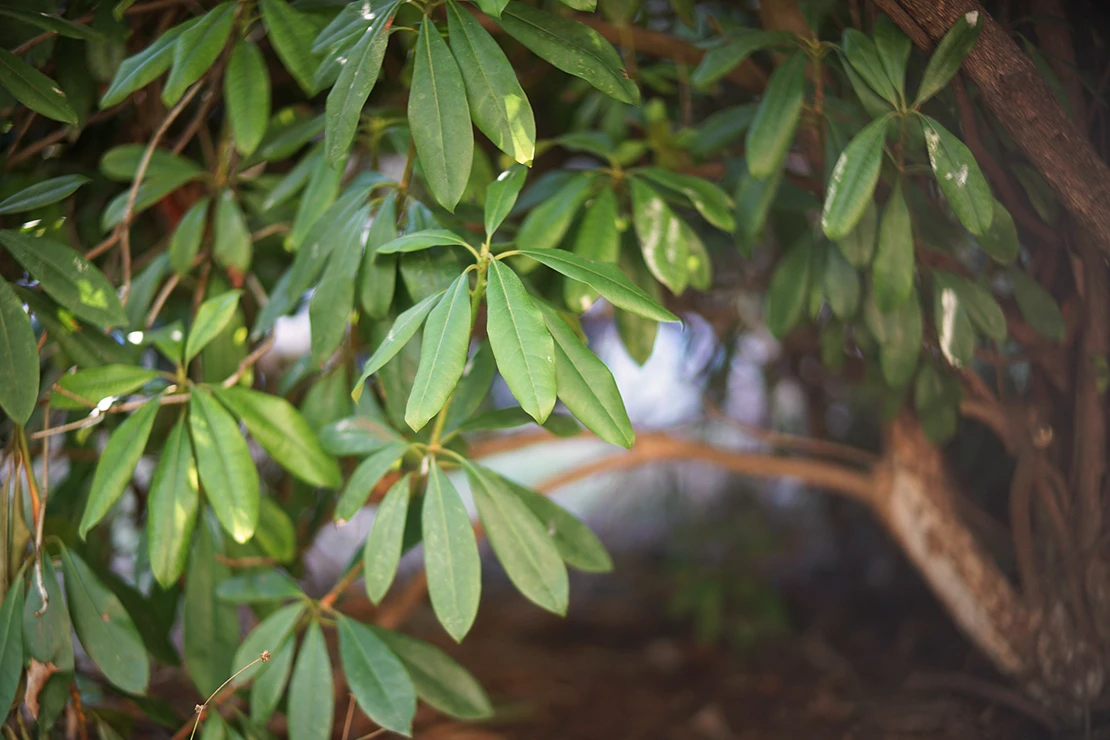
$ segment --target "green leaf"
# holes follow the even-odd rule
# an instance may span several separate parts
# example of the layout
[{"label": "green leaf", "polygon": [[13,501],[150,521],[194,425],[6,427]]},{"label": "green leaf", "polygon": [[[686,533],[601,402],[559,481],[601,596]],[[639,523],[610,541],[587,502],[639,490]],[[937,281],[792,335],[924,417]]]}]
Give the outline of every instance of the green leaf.
[{"label": "green leaf", "polygon": [[304,598],[303,592],[289,577],[280,571],[272,568],[260,571],[256,570],[224,580],[220,583],[215,594],[219,599],[239,604],[264,604],[287,600]]},{"label": "green leaf", "polygon": [[386,255],[377,256],[378,247],[397,238],[395,202],[395,193],[390,192],[386,197],[366,232],[366,241],[359,280],[360,302],[365,313],[372,319],[383,319],[387,315],[392,304],[396,288],[397,258]]},{"label": "green leaf", "polygon": [[872,122],[853,138],[838,159],[831,178],[821,218],[822,228],[830,240],[839,241],[848,236],[861,220],[872,198],[879,175],[886,129],[889,115]]},{"label": "green leaf", "polygon": [[439,649],[427,643],[402,633],[372,626],[372,630],[393,652],[401,662],[414,684],[417,696],[438,710],[458,719],[476,720],[493,716],[493,709],[485,692],[477,681],[460,665]]},{"label": "green leaf", "polygon": [[919,300],[915,291],[901,306],[885,314],[879,311],[873,296],[869,296],[864,307],[865,324],[880,345],[879,356],[882,373],[888,384],[895,388],[903,387],[913,378],[922,349],[922,320]]},{"label": "green leaf", "polygon": [[501,150],[521,164],[529,164],[534,156],[536,133],[532,108],[512,66],[502,50],[474,16],[453,1],[447,2],[447,16],[451,49],[462,73],[471,115],[478,128]]},{"label": "green leaf", "polygon": [[213,227],[213,256],[220,265],[244,274],[250,266],[252,255],[252,239],[240,206],[231,190],[224,190],[216,202]]},{"label": "green leaf", "polygon": [[77,252],[63,244],[44,237],[35,237],[14,230],[1,230],[0,242],[17,261],[41,284],[46,293],[60,305],[78,317],[96,325],[107,328],[126,325],[127,320],[113,286],[98,269]]},{"label": "green leaf", "polygon": [[197,389],[190,396],[189,420],[200,480],[208,500],[222,526],[239,543],[247,542],[254,535],[259,515],[259,484],[258,475],[247,445],[234,418],[208,395],[208,391]]},{"label": "green leaf", "polygon": [[289,686],[287,716],[290,736],[303,740],[327,740],[331,737],[335,699],[331,664],[323,633],[318,622],[313,621],[307,629],[295,664]]},{"label": "green leaf", "polygon": [[363,553],[363,570],[366,589],[370,600],[376,605],[381,602],[393,582],[402,552],[402,547],[410,499],[411,475],[404,475],[389,490],[376,510],[371,530],[365,542]]},{"label": "green leaf", "polygon": [[518,246],[529,249],[550,249],[558,245],[569,228],[576,212],[588,196],[593,179],[591,173],[578,172],[551,196],[529,212],[522,224],[514,240]]},{"label": "green leaf", "polygon": [[1020,250],[1020,244],[1016,228],[1010,212],[995,198],[993,204],[993,214],[990,227],[981,235],[977,237],[977,241],[981,248],[997,262],[1001,264],[1009,264],[1016,260]]},{"label": "green leaf", "polygon": [[249,156],[259,145],[266,131],[270,116],[271,103],[270,96],[271,84],[264,58],[257,45],[248,40],[241,40],[236,44],[230,57],[224,79],[224,98],[227,108],[227,113],[236,149],[243,157]]},{"label": "green leaf", "polygon": [[867,268],[871,263],[875,252],[878,227],[878,210],[873,201],[868,201],[857,225],[836,243],[840,252],[851,265],[859,269]]},{"label": "green leaf", "polygon": [[144,50],[123,60],[120,65],[111,83],[99,101],[99,107],[103,110],[123,102],[130,94],[144,87],[169,69],[173,59],[175,44],[180,35],[200,21],[199,17],[175,26],[161,35]]},{"label": "green leaf", "polygon": [[776,266],[765,297],[764,320],[768,328],[775,337],[782,338],[799,322],[803,315],[810,284],[812,245],[807,235],[799,240],[787,250]]},{"label": "green leaf", "polygon": [[955,286],[949,281],[945,280],[945,274],[937,272],[934,276],[934,319],[941,351],[950,364],[958,368],[969,366],[974,359],[975,339],[972,323],[967,308]]},{"label": "green leaf", "polygon": [[638,179],[631,179],[630,184],[633,221],[645,263],[653,276],[676,295],[681,295],[688,282],[687,246],[682,233],[682,223],[656,191]]},{"label": "green leaf", "polygon": [[565,614],[568,603],[569,591],[566,569],[552,538],[532,511],[493,473],[468,462],[466,468],[473,495],[481,520],[494,551],[511,581],[525,597],[547,610],[560,615]]},{"label": "green leaf", "polygon": [[406,423],[415,431],[420,431],[442,408],[455,389],[466,363],[471,334],[471,314],[469,284],[469,274],[465,272],[459,276],[430,313],[423,331],[420,362],[408,400],[405,416]]},{"label": "green leaf", "polygon": [[79,534],[83,540],[90,529],[106,515],[125,490],[144,451],[159,407],[159,398],[154,398],[144,404],[121,424],[111,435],[98,464],[89,493],[87,504],[78,528]]},{"label": "green leaf", "polygon": [[39,361],[35,336],[28,315],[23,311],[22,302],[5,280],[0,279],[0,407],[18,426],[26,424],[34,410],[39,390]]},{"label": "green leaf", "polygon": [[457,491],[434,459],[429,468],[422,510],[422,525],[425,565],[430,599],[437,618],[451,637],[460,642],[473,625],[479,605],[481,588],[481,561],[470,517]]},{"label": "green leaf", "polygon": [[194,25],[183,32],[174,44],[173,65],[162,92],[163,103],[167,106],[174,106],[192,84],[201,78],[215,62],[224,48],[231,31],[235,16],[236,3],[226,2],[211,9]]},{"label": "green leaf", "polygon": [[[63,671],[74,671],[74,653],[71,621],[67,612],[55,569],[51,559],[45,554],[42,558],[43,582],[48,598],[45,604],[36,587],[29,588],[25,601],[22,622],[23,642],[27,655],[42,663],[52,663]],[[51,608],[59,605],[63,608]]]},{"label": "green leaf", "polygon": [[331,357],[342,342],[354,307],[356,283],[359,263],[363,260],[363,248],[361,236],[370,217],[368,205],[363,205],[338,235],[326,267],[309,305],[311,359],[318,365],[322,365]]},{"label": "green leaf", "polygon": [[854,28],[849,28],[844,31],[842,45],[846,56],[850,64],[871,89],[893,105],[900,105],[900,99],[874,43],[866,35]]},{"label": "green leaf", "polygon": [[271,498],[260,499],[259,525],[256,530],[253,541],[269,556],[281,563],[291,563],[296,557],[296,531],[292,521],[284,509]]},{"label": "green leaf", "polygon": [[152,573],[159,584],[168,589],[176,583],[185,569],[199,505],[198,473],[185,417],[181,416],[168,435],[150,486],[147,505],[147,539]]},{"label": "green leaf", "polygon": [[763,230],[773,201],[778,191],[782,176],[781,171],[763,180],[755,179],[745,167],[740,176],[735,194],[737,231],[737,245],[743,255],[750,257]]},{"label": "green leaf", "polygon": [[272,650],[270,661],[252,683],[250,691],[250,699],[251,719],[256,723],[265,724],[273,714],[285,692],[286,685],[292,672],[295,644],[294,639],[286,639],[276,650]]},{"label": "green leaf", "polygon": [[216,560],[217,551],[212,530],[203,516],[197,530],[186,576],[183,617],[185,666],[200,695],[209,696],[238,668],[232,668],[232,660],[239,642],[239,616],[235,605],[215,599],[214,594],[217,585],[230,575],[229,567]]},{"label": "green leaf", "polygon": [[337,616],[340,658],[349,687],[359,706],[368,717],[384,729],[411,737],[413,719],[416,709],[416,695],[413,683],[396,655],[366,626],[342,615]]},{"label": "green leaf", "polygon": [[1014,292],[1014,296],[1023,316],[1032,328],[1043,336],[1058,342],[1063,342],[1066,337],[1067,329],[1064,317],[1057,303],[1050,293],[1042,287],[1017,266],[1012,266],[1007,269],[1007,274]]},{"label": "green leaf", "polygon": [[597,573],[611,572],[614,567],[610,556],[596,536],[585,524],[547,497],[533,490],[503,478],[503,482],[532,512],[553,538],[560,555],[568,565],[584,572]]},{"label": "green leaf", "polygon": [[846,321],[854,315],[859,304],[860,294],[860,277],[854,268],[850,265],[837,248],[829,247],[826,254],[824,277],[823,283],[824,293],[835,316],[842,320]]},{"label": "green leaf", "polygon": [[18,9],[13,7],[0,6],[0,16],[6,16],[25,24],[30,25],[66,38],[79,39],[92,42],[103,43],[107,41],[107,37],[101,32],[90,26],[74,22],[59,16],[35,10],[31,11]]},{"label": "green leaf", "polygon": [[872,267],[872,281],[875,300],[879,309],[885,312],[897,307],[908,298],[912,291],[915,265],[914,242],[909,210],[899,182],[894,188],[883,212],[879,228],[878,246]]},{"label": "green leaf", "polygon": [[207,226],[209,203],[209,199],[203,199],[195,204],[187,211],[178,224],[171,239],[168,251],[173,269],[180,276],[189,272],[198,253]]},{"label": "green leaf", "polygon": [[499,369],[514,396],[529,415],[542,424],[553,409],[556,398],[556,385],[553,341],[543,321],[543,317],[517,275],[508,267],[496,260],[489,262],[487,296],[487,330],[491,346]]},{"label": "green leaf", "polygon": [[90,181],[88,177],[81,175],[66,175],[49,179],[23,189],[0,202],[0,215],[25,212],[61,201],[73,194],[81,186]]},{"label": "green leaf", "polygon": [[[616,263],[619,257],[621,236],[618,227],[618,208],[616,194],[611,188],[604,188],[596,199],[588,207],[578,229],[573,248],[573,254],[582,259],[592,262]],[[584,314],[600,296],[600,292],[574,277],[563,281],[565,303],[573,311]]]},{"label": "green leaf", "polygon": [[328,159],[335,168],[347,154],[356,132],[363,107],[378,78],[388,41],[388,28],[400,3],[394,0],[381,7],[374,7],[372,19],[350,51],[327,98],[326,109],[326,149]]},{"label": "green leaf", "polygon": [[[630,358],[639,365],[644,365],[651,356],[658,331],[658,322],[621,309],[615,309],[615,317],[619,336]],[[619,262],[624,272],[629,275],[638,286],[654,298],[661,299],[662,289],[651,276],[638,253],[627,249],[620,256]]]},{"label": "green leaf", "polygon": [[903,99],[905,94],[905,78],[908,61],[912,46],[912,42],[895,24],[887,15],[880,15],[876,21],[873,30],[875,50],[883,69],[898,95],[899,100]]},{"label": "green leaf", "polygon": [[24,650],[22,628],[25,583],[22,578],[17,578],[10,587],[0,609],[0,707],[11,707],[20,683],[24,661]]},{"label": "green leaf", "polygon": [[322,449],[314,432],[299,411],[285,399],[266,393],[233,386],[229,388],[214,388],[215,395],[245,424],[248,431],[273,460],[283,466],[295,477],[310,485],[333,489],[338,488],[342,480],[338,463]]},{"label": "green leaf", "polygon": [[746,160],[750,174],[759,179],[765,178],[781,167],[796,130],[805,98],[806,66],[807,56],[801,52],[797,52],[784,61],[772,74],[747,134],[746,143]]},{"label": "green leaf", "polygon": [[93,367],[111,363],[132,364],[136,359],[131,347],[119,344],[111,337],[73,320],[64,309],[60,309],[37,292],[17,287],[16,291],[20,300],[27,304],[30,310],[49,335],[78,367]]},{"label": "green leaf", "polygon": [[[335,203],[345,167],[332,167],[321,153],[319,156],[309,155],[315,163],[308,180],[305,190],[302,194],[287,242],[291,249],[299,251],[302,246],[313,247],[312,243],[304,244],[311,234],[317,233],[319,223],[325,227],[340,228],[347,216],[354,213],[363,206],[362,198],[348,200],[344,196],[343,205]],[[299,286],[295,292],[299,294],[307,284]],[[325,215],[334,217],[325,221],[321,219]],[[332,248],[329,243],[326,249]]]},{"label": "green leaf", "polygon": [[300,159],[281,179],[270,191],[261,205],[261,211],[268,211],[286,202],[303,189],[310,176],[316,169],[324,155],[322,145],[317,145]]},{"label": "green leaf", "polygon": [[398,316],[385,338],[368,360],[364,366],[362,374],[351,395],[357,400],[367,379],[392,359],[417,332],[428,315],[445,291],[441,291],[427,297]]},{"label": "green leaf", "polygon": [[511,211],[524,184],[528,169],[519,165],[514,165],[502,172],[495,181],[487,186],[484,210],[484,223],[487,239],[497,230]]},{"label": "green leaf", "polygon": [[507,33],[550,64],[567,73],[582,78],[602,92],[619,101],[631,105],[638,105],[640,101],[639,89],[629,77],[616,50],[598,32],[583,24],[518,2],[508,2],[497,22]]},{"label": "green leaf", "polygon": [[733,213],[735,206],[731,198],[716,185],[703,178],[687,175],[656,167],[637,169],[637,173],[668,189],[685,196],[704,219],[720,230],[732,232],[737,224]]},{"label": "green leaf", "polygon": [[17,100],[25,105],[31,110],[48,118],[69,124],[77,124],[78,116],[68,101],[64,93],[55,82],[5,49],[0,49],[0,85],[5,89]]},{"label": "green leaf", "polygon": [[1007,326],[1004,313],[991,293],[984,285],[954,274],[937,271],[933,275],[939,286],[952,289],[972,322],[982,334],[996,341],[1003,341],[1007,334]]},{"label": "green leaf", "polygon": [[408,116],[416,151],[428,188],[439,203],[452,212],[465,191],[473,159],[473,134],[464,81],[458,65],[433,22],[426,20],[421,26],[415,51]]},{"label": "green leaf", "polygon": [[979,11],[973,10],[968,12],[955,23],[944,36],[931,57],[923,74],[914,106],[918,107],[945,87],[958,71],[964,58],[974,45],[982,27]]},{"label": "green leaf", "polygon": [[[117,597],[100,582],[84,562],[77,555],[62,547],[61,554],[68,605],[75,631],[85,651],[112,684],[129,693],[140,694],[145,692],[149,679],[149,660],[141,638],[134,624]],[[52,604],[56,609],[61,604]]]},{"label": "green leaf", "polygon": [[[100,161],[99,168],[104,175],[113,181],[130,184],[137,174],[141,163],[146,155],[147,146],[139,144],[126,144],[112,148],[104,154]],[[165,149],[157,148],[153,150],[147,166],[145,178],[149,180],[161,180],[182,182],[187,177],[204,175],[205,170],[192,160],[175,154]]]},{"label": "green leaf", "polygon": [[696,87],[703,90],[708,88],[741,64],[757,51],[790,43],[794,39],[794,34],[786,31],[769,31],[745,28],[739,30],[735,36],[725,43],[708,50],[690,77],[690,81]]},{"label": "green leaf", "polygon": [[319,60],[312,54],[312,44],[316,28],[307,15],[299,11],[283,0],[260,0],[259,4],[262,20],[269,38],[279,59],[306,94],[314,94],[313,79]]},{"label": "green leaf", "polygon": [[336,505],[334,518],[338,522],[343,523],[351,520],[364,505],[373,488],[409,449],[409,442],[397,442],[387,446],[363,461],[352,474]]},{"label": "green leaf", "polygon": [[331,454],[342,456],[371,454],[394,442],[403,440],[395,431],[379,420],[359,416],[338,420],[324,427],[320,432],[320,439],[322,447]]},{"label": "green leaf", "polygon": [[555,359],[558,396],[575,417],[603,440],[630,449],[634,441],[634,433],[614,378],[606,365],[586,347],[558,313],[542,304],[544,318],[555,343]]},{"label": "green leaf", "polygon": [[186,342],[184,360],[186,365],[207,345],[221,333],[231,320],[238,306],[240,291],[232,290],[203,302],[198,309]]},{"label": "green leaf", "polygon": [[914,388],[914,400],[919,419],[925,432],[934,443],[941,444],[951,439],[957,431],[958,415],[959,387],[949,379],[943,376],[930,364],[925,364],[919,369]]},{"label": "green leaf", "polygon": [[947,200],[961,222],[972,234],[979,236],[987,232],[993,222],[994,200],[987,182],[970,150],[958,139],[937,122],[929,117],[921,115],[930,162],[936,179]]},{"label": "green leaf", "polygon": [[385,243],[376,250],[378,254],[408,253],[425,250],[435,246],[470,246],[466,241],[453,232],[443,229],[426,229],[403,235]]},{"label": "green leaf", "polygon": [[273,670],[272,663],[261,662],[247,668],[243,669],[260,657],[263,652],[268,651],[274,655],[287,641],[292,642],[290,638],[296,626],[306,609],[306,602],[302,600],[278,608],[263,619],[249,633],[237,649],[231,663],[235,671],[243,670],[238,676],[237,682],[256,681],[262,676]]}]

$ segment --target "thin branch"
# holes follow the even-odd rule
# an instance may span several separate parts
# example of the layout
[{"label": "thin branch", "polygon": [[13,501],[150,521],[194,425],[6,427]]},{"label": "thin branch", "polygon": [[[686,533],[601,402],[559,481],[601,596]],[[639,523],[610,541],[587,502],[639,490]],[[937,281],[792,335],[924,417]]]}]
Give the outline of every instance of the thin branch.
[{"label": "thin branch", "polygon": [[[97,424],[105,418],[106,414],[113,413],[123,413],[137,409],[151,400],[150,397],[111,406],[104,413],[95,408],[90,415],[82,419],[56,427],[51,427],[42,431],[31,434],[30,439],[38,440],[88,427]],[[158,405],[170,405],[188,403],[191,394],[183,393],[162,396]]]},{"label": "thin branch", "polygon": [[251,367],[272,348],[275,341],[275,336],[272,332],[270,336],[241,361],[236,371],[222,382],[222,387],[229,388],[237,384],[246,371]]}]

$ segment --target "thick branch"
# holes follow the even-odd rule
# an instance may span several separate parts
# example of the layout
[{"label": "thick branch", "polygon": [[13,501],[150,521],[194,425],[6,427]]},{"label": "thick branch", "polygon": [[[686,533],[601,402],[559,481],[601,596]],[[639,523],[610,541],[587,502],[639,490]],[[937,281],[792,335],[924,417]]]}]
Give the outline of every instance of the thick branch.
[{"label": "thick branch", "polygon": [[1110,253],[1110,170],[1054,98],[1051,90],[1030,59],[1024,55],[997,22],[975,0],[876,0],[876,4],[920,45],[922,31],[935,44],[958,19],[970,12],[978,12],[983,28],[979,38],[964,63],[964,70],[980,90],[982,98],[1008,133],[1055,191],[1067,209],[1095,235],[1102,251]]}]

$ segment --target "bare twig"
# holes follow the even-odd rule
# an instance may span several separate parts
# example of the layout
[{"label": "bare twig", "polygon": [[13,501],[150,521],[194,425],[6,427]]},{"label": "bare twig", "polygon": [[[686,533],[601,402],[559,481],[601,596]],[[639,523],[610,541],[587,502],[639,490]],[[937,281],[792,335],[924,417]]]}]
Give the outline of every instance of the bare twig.
[{"label": "bare twig", "polygon": [[236,371],[222,382],[223,388],[230,388],[239,382],[245,372],[251,367],[272,348],[275,340],[275,336],[272,332],[264,341],[240,362]]},{"label": "bare twig", "polygon": [[[135,410],[151,400],[150,398],[146,398],[114,405],[103,412],[96,410],[85,418],[56,427],[52,427],[30,435],[30,439],[42,439],[91,426],[102,421],[107,413],[123,413]],[[158,405],[170,405],[188,403],[190,395],[186,393],[161,396]]]}]

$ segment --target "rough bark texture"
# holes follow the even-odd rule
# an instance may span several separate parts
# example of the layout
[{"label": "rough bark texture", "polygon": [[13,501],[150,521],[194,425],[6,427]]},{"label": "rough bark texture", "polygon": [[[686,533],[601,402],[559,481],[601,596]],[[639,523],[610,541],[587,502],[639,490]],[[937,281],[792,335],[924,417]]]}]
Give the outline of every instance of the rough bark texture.
[{"label": "rough bark texture", "polygon": [[984,25],[980,36],[964,63],[964,70],[981,91],[982,98],[1009,134],[1056,192],[1067,209],[1092,232],[1102,250],[1110,254],[1110,170],[1054,98],[1051,90],[1032,62],[979,3],[972,0],[876,0],[876,4],[921,46],[923,33],[934,45],[962,15],[975,11]]}]

